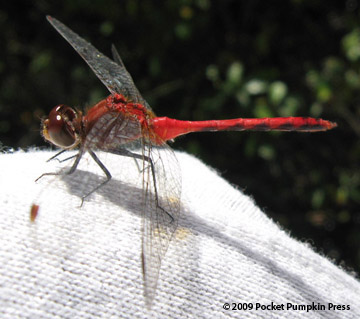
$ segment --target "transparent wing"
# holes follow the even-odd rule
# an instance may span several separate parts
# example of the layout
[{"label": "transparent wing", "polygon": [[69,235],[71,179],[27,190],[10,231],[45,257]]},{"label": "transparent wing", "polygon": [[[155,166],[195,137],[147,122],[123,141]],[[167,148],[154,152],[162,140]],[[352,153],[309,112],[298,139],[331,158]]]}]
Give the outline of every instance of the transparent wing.
[{"label": "transparent wing", "polygon": [[133,116],[127,114],[118,112],[108,112],[97,120],[87,135],[82,147],[86,150],[101,150],[107,152],[116,153],[134,143],[141,135],[141,126],[139,121]]},{"label": "transparent wing", "polygon": [[120,66],[124,68],[125,68],[124,64],[114,44],[112,44],[111,49],[113,56],[114,61]]},{"label": "transparent wing", "polygon": [[[143,192],[142,205],[142,264],[144,280],[144,292],[147,305],[151,306],[155,294],[162,260],[178,224],[180,207],[181,185],[181,175],[180,168],[175,155],[171,148],[166,144],[159,146],[152,145],[147,134],[151,135],[151,131],[145,132],[141,130],[141,126],[138,120],[129,115],[121,113],[109,113],[99,119],[88,134],[83,147],[94,150],[99,149],[103,151],[134,158],[137,165],[133,168],[142,174],[142,188]],[[128,171],[121,171],[121,174],[128,174]],[[122,178],[126,176],[114,176],[114,178]],[[145,134],[140,139],[139,134]],[[100,133],[106,131],[106,135]]]},{"label": "transparent wing", "polygon": [[101,53],[93,46],[63,24],[51,16],[47,16],[48,20],[52,25],[71,45],[87,63],[96,75],[99,78],[112,94],[116,93],[120,93],[135,102],[141,103],[148,106],[136,87],[131,76],[126,69],[117,52],[113,48],[113,55],[115,51],[121,63],[116,63]]},{"label": "transparent wing", "polygon": [[143,162],[144,178],[143,182],[144,196],[144,208],[142,248],[142,254],[145,290],[146,304],[150,307],[154,299],[162,260],[168,248],[170,242],[178,224],[180,208],[181,186],[181,177],[180,168],[174,153],[168,145],[154,146],[149,144],[144,146],[144,157],[150,157],[152,165],[145,161]]}]

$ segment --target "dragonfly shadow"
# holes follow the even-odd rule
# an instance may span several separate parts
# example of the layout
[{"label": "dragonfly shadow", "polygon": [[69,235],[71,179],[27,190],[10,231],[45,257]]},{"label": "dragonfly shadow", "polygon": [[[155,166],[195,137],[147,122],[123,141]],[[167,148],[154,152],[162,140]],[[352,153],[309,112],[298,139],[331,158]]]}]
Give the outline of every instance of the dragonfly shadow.
[{"label": "dragonfly shadow", "polygon": [[[118,206],[137,215],[142,216],[142,201],[143,195],[142,189],[113,178],[110,181],[88,196],[84,199],[83,206],[86,206],[86,203],[91,200],[94,195],[98,194],[110,201],[116,206]],[[71,194],[79,197],[79,205],[80,207],[82,198],[105,180],[104,177],[88,171],[78,169],[70,175],[62,175],[61,177]]]},{"label": "dragonfly shadow", "polygon": [[[223,245],[231,247],[239,253],[254,261],[254,263],[262,265],[273,276],[278,277],[280,281],[286,281],[290,287],[300,295],[307,299],[307,304],[314,303],[327,304],[328,300],[326,300],[310,285],[305,282],[302,277],[291,272],[284,264],[278,263],[270,258],[260,253],[254,248],[247,246],[241,239],[237,240],[227,235],[200,218],[194,213],[187,211],[187,213],[180,213],[179,228],[189,229],[191,233],[201,233],[216,240]],[[105,185],[95,192],[106,198],[115,205],[123,208],[128,211],[142,217],[142,189],[113,178]],[[80,200],[85,194],[104,181],[104,177],[98,175],[90,172],[79,169],[71,175],[71,179],[68,175],[61,176],[72,195],[78,196]],[[186,247],[186,254],[190,256],[199,256],[200,253],[198,245],[196,243]],[[183,271],[183,276],[190,282],[197,281],[196,276],[197,272],[190,269],[187,272]],[[192,307],[192,298],[184,298],[183,308]],[[332,318],[342,318],[332,312]],[[86,201],[91,199],[92,194],[85,200],[84,205],[86,205]],[[194,260],[195,264],[198,264],[198,260]],[[80,184],[84,186],[79,187]]]}]

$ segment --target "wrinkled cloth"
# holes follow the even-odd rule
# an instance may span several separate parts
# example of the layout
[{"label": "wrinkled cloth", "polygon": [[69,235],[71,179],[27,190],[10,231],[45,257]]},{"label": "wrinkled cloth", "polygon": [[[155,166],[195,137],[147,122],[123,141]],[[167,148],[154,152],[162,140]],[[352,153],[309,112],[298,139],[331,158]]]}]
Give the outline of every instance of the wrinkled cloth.
[{"label": "wrinkled cloth", "polygon": [[[93,185],[104,179],[103,174],[99,168],[91,166],[91,159],[82,160],[86,167],[65,178],[46,176],[36,183],[35,179],[45,172],[50,172],[63,165],[70,166],[71,159],[61,163],[57,161],[46,162],[55,152],[34,150],[0,155],[1,214],[0,221],[0,318],[232,318],[360,318],[360,284],[358,280],[313,250],[309,244],[297,241],[265,215],[252,199],[225,181],[213,170],[191,155],[176,152],[182,175],[181,213],[178,228],[163,259],[155,298],[151,310],[145,305],[141,264],[141,190],[120,179],[136,169],[134,163],[110,154],[106,159],[108,164],[118,170],[111,181],[86,199],[81,207],[81,196]],[[32,203],[39,203],[40,207],[37,219],[32,223],[29,216]]]}]

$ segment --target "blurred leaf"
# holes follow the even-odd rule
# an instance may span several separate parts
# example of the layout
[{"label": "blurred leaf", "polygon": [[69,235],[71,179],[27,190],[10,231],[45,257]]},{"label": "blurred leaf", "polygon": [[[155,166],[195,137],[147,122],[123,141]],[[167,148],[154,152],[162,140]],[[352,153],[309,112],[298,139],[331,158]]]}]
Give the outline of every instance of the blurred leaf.
[{"label": "blurred leaf", "polygon": [[310,115],[316,117],[320,116],[322,114],[323,110],[323,105],[320,103],[316,102],[312,104],[310,110]]},{"label": "blurred leaf", "polygon": [[271,83],[269,87],[269,97],[271,102],[276,105],[280,104],[285,97],[286,95],[288,90],[286,84],[280,81],[276,81],[276,82]]},{"label": "blurred leaf", "polygon": [[356,28],[344,37],[342,42],[343,48],[348,59],[353,62],[357,61],[360,57],[360,29]]},{"label": "blurred leaf", "polygon": [[347,71],[346,71],[345,75],[345,79],[348,85],[353,89],[359,89],[360,87],[360,79],[359,70],[357,73],[355,70],[351,69]]},{"label": "blurred leaf", "polygon": [[253,79],[246,83],[245,87],[247,91],[250,95],[256,95],[265,93],[268,87],[267,83],[265,81],[258,79]]},{"label": "blurred leaf", "polygon": [[324,190],[322,189],[318,189],[314,191],[312,197],[312,207],[315,209],[319,209],[322,205],[324,201],[325,197]]},{"label": "blurred leaf", "polygon": [[233,62],[229,67],[227,73],[227,81],[231,83],[234,86],[239,86],[241,82],[243,74],[243,65],[239,62]]},{"label": "blurred leaf", "polygon": [[109,36],[113,33],[114,29],[114,24],[109,21],[105,21],[107,22],[102,23],[100,27],[100,32],[105,36]]},{"label": "blurred leaf", "polygon": [[300,101],[296,98],[291,96],[287,96],[289,97],[286,97],[282,105],[277,109],[279,113],[279,115],[283,117],[294,116],[296,115],[296,113],[300,106]]},{"label": "blurred leaf", "polygon": [[311,69],[313,70],[309,70],[306,75],[306,81],[309,86],[314,89],[317,87],[320,81],[320,76],[318,72],[318,71]]},{"label": "blurred leaf", "polygon": [[219,74],[218,67],[215,65],[208,65],[206,69],[206,75],[209,80],[213,82],[217,81],[219,78]]},{"label": "blurred leaf", "polygon": [[271,160],[275,158],[275,154],[274,146],[270,145],[267,145],[263,144],[258,148],[258,152],[259,156],[266,160]]},{"label": "blurred leaf", "polygon": [[257,147],[257,145],[255,137],[254,136],[252,137],[248,137],[250,138],[246,139],[244,147],[244,152],[247,158],[253,158],[256,153]]},{"label": "blurred leaf", "polygon": [[211,4],[210,0],[196,0],[196,3],[198,7],[204,10],[208,10],[210,8],[210,4]]},{"label": "blurred leaf", "polygon": [[323,83],[319,83],[319,84],[317,87],[317,97],[320,102],[325,102],[329,101],[329,100],[332,96],[331,88],[330,87],[328,83],[322,82]]},{"label": "blurred leaf", "polygon": [[342,75],[342,74],[344,71],[344,63],[339,58],[331,56],[331,57],[326,58],[324,65],[324,74],[325,76],[330,78],[336,75]]},{"label": "blurred leaf", "polygon": [[185,5],[180,8],[180,10],[179,14],[181,18],[188,20],[192,18],[194,14],[194,13],[193,9],[189,6]]},{"label": "blurred leaf", "polygon": [[256,104],[254,109],[254,113],[255,117],[259,118],[268,117],[273,117],[274,115],[273,113],[266,102],[266,99],[262,98],[260,98],[256,100]]},{"label": "blurred leaf", "polygon": [[240,88],[236,93],[236,98],[239,103],[242,107],[246,107],[249,106],[250,102],[250,96],[248,92],[244,88]]},{"label": "blurred leaf", "polygon": [[31,73],[36,74],[47,68],[50,64],[52,60],[52,57],[50,53],[45,51],[44,51],[35,56],[31,62],[30,67],[30,71]]},{"label": "blurred leaf", "polygon": [[175,33],[179,39],[185,40],[189,38],[191,34],[191,28],[188,24],[184,23],[179,23],[175,28]]}]

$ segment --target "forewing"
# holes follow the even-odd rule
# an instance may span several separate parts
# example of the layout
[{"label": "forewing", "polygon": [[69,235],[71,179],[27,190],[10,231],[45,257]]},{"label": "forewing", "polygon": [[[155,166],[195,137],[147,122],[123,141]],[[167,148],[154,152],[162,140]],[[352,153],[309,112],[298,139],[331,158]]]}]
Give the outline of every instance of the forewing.
[{"label": "forewing", "polygon": [[180,168],[174,153],[168,145],[159,146],[145,145],[144,151],[144,158],[148,157],[152,159],[150,163],[144,159],[144,181],[144,206],[142,254],[145,291],[145,297],[148,306],[151,306],[153,299],[154,299],[162,260],[167,250],[178,224],[180,208],[181,186],[181,175]]},{"label": "forewing", "polygon": [[117,93],[121,93],[132,101],[148,105],[142,97],[135,85],[130,74],[127,71],[123,63],[119,64],[116,63],[101,53],[93,46],[59,21],[53,17],[47,16],[48,20],[52,25],[71,45],[87,63],[96,75],[109,90],[112,94]]}]

